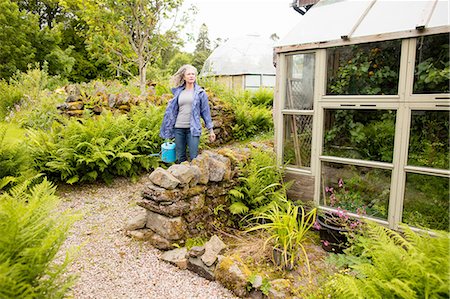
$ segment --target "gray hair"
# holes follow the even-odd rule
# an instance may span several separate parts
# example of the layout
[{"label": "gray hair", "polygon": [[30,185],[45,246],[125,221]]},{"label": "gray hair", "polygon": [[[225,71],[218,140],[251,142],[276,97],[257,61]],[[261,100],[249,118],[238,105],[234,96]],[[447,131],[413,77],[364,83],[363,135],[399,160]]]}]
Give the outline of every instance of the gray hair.
[{"label": "gray hair", "polygon": [[197,69],[193,66],[189,64],[184,64],[186,65],[181,66],[175,74],[171,77],[170,82],[172,86],[176,87],[181,86],[185,84],[184,76],[185,72],[189,69],[193,69],[194,70],[196,75],[197,75]]}]

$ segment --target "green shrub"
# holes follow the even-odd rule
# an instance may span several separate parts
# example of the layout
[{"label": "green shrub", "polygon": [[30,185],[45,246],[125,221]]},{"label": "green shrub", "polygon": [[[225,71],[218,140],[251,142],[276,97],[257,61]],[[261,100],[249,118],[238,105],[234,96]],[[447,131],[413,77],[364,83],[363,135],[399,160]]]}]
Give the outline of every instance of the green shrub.
[{"label": "green shrub", "polygon": [[273,104],[274,93],[272,89],[262,88],[261,88],[251,94],[250,98],[251,104],[259,106],[257,105],[263,106],[268,108],[272,108]]},{"label": "green shrub", "polygon": [[5,81],[4,80],[0,80],[0,120],[3,120],[8,114],[11,109],[20,102],[23,96],[23,94],[20,89],[14,86],[9,84]]},{"label": "green shrub", "polygon": [[76,182],[93,181],[99,178],[109,183],[114,176],[126,176],[135,179],[142,170],[148,170],[158,165],[157,158],[148,156],[152,153],[159,152],[159,145],[161,141],[158,135],[164,111],[160,106],[136,107],[129,115],[114,115],[109,112],[102,115],[97,118],[69,119],[64,124],[54,123],[51,131],[43,131],[39,130],[29,131],[30,149],[37,170],[49,176],[71,184]]},{"label": "green shrub", "polygon": [[59,262],[55,261],[56,256],[67,236],[69,228],[76,219],[66,213],[54,213],[59,201],[55,193],[55,187],[46,180],[28,190],[26,182],[15,187],[9,192],[0,195],[0,298],[62,298],[73,282],[73,277],[63,274],[71,258],[67,255]]},{"label": "green shrub", "polygon": [[[19,177],[27,172],[28,174],[30,171],[29,167],[30,163],[29,156],[25,144],[20,140],[11,139],[6,137],[8,131],[11,125],[0,124],[0,179],[5,178],[9,178],[9,183],[15,181]],[[7,185],[6,183],[5,186],[0,186],[0,190]]]},{"label": "green shrub", "polygon": [[251,153],[251,157],[247,164],[243,165],[240,170],[241,173],[239,177],[240,185],[229,191],[228,196],[231,202],[229,209],[232,214],[236,214],[245,215],[264,210],[271,202],[284,197],[285,193],[282,183],[282,172],[276,165],[275,155],[271,152],[266,152],[259,149],[253,149]]},{"label": "green shrub", "polygon": [[404,231],[403,235],[376,224],[369,224],[367,232],[364,236],[360,236],[344,258],[348,261],[350,269],[343,274],[338,274],[327,284],[336,292],[330,297],[335,298],[440,298],[448,298],[449,294],[450,245],[450,233],[435,230],[433,237],[430,233],[416,233],[406,226],[401,226]]},{"label": "green shrub", "polygon": [[249,104],[243,103],[238,105],[234,106],[236,124],[232,129],[234,138],[238,140],[244,140],[255,136],[259,134],[267,132],[273,129],[273,121],[272,112],[265,107],[257,106],[253,106]]}]

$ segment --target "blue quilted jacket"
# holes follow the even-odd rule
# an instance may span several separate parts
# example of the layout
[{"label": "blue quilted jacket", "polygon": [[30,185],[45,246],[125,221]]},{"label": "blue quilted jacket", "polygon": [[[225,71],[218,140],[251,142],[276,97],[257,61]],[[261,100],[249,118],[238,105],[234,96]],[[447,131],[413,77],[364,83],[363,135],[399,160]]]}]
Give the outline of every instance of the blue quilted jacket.
[{"label": "blue quilted jacket", "polygon": [[[191,136],[200,136],[202,132],[200,117],[204,120],[206,128],[209,129],[213,128],[213,124],[209,107],[207,94],[200,86],[195,83],[194,86],[194,97],[190,124]],[[181,92],[185,87],[184,85],[171,89],[174,96],[168,103],[160,130],[160,136],[163,138],[174,138],[174,128],[179,109],[178,98]]]}]

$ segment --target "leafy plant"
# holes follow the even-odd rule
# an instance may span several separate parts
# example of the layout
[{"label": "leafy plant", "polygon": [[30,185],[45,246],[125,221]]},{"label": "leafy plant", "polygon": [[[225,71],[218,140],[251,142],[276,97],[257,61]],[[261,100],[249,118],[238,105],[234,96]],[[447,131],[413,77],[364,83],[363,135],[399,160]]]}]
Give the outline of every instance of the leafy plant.
[{"label": "leafy plant", "polygon": [[279,204],[273,201],[267,211],[258,214],[255,219],[264,221],[265,223],[259,224],[252,227],[247,231],[252,231],[264,229],[271,235],[265,242],[265,247],[270,241],[274,241],[274,249],[280,249],[282,253],[282,258],[283,266],[287,268],[293,268],[295,260],[299,257],[300,251],[304,258],[307,266],[308,272],[311,275],[309,260],[303,243],[306,237],[306,232],[313,226],[316,217],[317,209],[315,208],[306,213],[302,206],[298,206],[287,200]]},{"label": "leafy plant", "polygon": [[240,140],[244,140],[259,134],[269,131],[273,129],[273,119],[271,111],[264,107],[260,106],[255,106],[248,104],[244,102],[244,103],[234,106],[235,115],[236,123],[233,127],[232,132],[235,139]]},{"label": "leafy plant", "polygon": [[[267,296],[269,295],[269,292],[271,288],[270,282],[266,277],[262,278],[261,285],[259,288],[262,293]],[[259,275],[252,273],[253,274],[248,277],[247,291],[251,291],[256,280],[256,279]]]},{"label": "leafy plant", "polygon": [[373,223],[369,223],[367,233],[359,238],[353,247],[347,250],[345,258],[348,263],[349,269],[342,274],[338,274],[328,283],[335,291],[331,298],[447,298],[449,294],[450,245],[450,234],[442,231],[434,231],[433,234],[427,233],[416,233],[406,226],[402,226],[403,232],[402,234]]},{"label": "leafy plant", "polygon": [[114,176],[127,176],[135,179],[141,170],[155,168],[158,164],[157,158],[148,155],[158,151],[161,140],[158,133],[163,111],[160,107],[150,106],[143,108],[138,108],[129,115],[114,115],[108,112],[95,119],[91,118],[81,119],[69,119],[63,124],[54,123],[51,131],[29,131],[31,152],[34,160],[36,169],[52,177],[71,184],[86,181],[95,181],[98,177],[108,183]]},{"label": "leafy plant", "polygon": [[19,103],[23,96],[23,95],[22,91],[18,88],[14,86],[9,84],[4,80],[0,80],[0,120],[3,120],[8,114],[13,107]]},{"label": "leafy plant", "polygon": [[264,209],[269,203],[284,196],[285,189],[282,185],[282,171],[277,167],[274,154],[258,149],[253,149],[251,153],[251,157],[247,163],[241,166],[241,174],[238,179],[240,183],[237,187],[229,191],[228,196],[231,202],[229,209],[232,214],[239,214],[243,215]]},{"label": "leafy plant", "polygon": [[62,298],[73,283],[75,277],[63,274],[71,259],[67,253],[60,263],[55,261],[57,254],[66,238],[70,227],[75,220],[74,216],[70,216],[66,213],[54,213],[59,201],[55,193],[55,187],[46,180],[30,189],[27,182],[17,185],[8,192],[0,195],[0,298]]}]

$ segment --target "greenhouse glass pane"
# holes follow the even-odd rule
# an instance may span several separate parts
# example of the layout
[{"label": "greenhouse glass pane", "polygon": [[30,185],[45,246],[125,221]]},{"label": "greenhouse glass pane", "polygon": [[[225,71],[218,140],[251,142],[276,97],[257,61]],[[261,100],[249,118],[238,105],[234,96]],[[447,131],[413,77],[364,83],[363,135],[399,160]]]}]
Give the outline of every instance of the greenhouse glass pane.
[{"label": "greenhouse glass pane", "polygon": [[284,164],[292,165],[296,167],[307,168],[311,167],[311,154],[312,132],[313,115],[284,115],[283,154],[283,160]]},{"label": "greenhouse glass pane", "polygon": [[325,109],[324,120],[324,140],[323,155],[366,160],[384,162],[392,162],[393,157],[396,111],[392,110],[377,110],[333,109]]},{"label": "greenhouse glass pane", "polygon": [[412,111],[411,120],[410,137],[409,146],[408,165],[417,166],[422,166],[443,169],[450,169],[449,134],[449,111]]},{"label": "greenhouse glass pane", "polygon": [[261,76],[259,75],[246,75],[245,78],[245,88],[259,88],[261,84]]},{"label": "greenhouse glass pane", "polygon": [[412,226],[449,231],[449,200],[450,196],[449,187],[449,178],[418,174],[407,173],[406,184],[405,197],[403,205],[403,218],[402,222]]},{"label": "greenhouse glass pane", "polygon": [[398,92],[398,86],[401,44],[401,40],[395,40],[391,41],[387,41],[331,48],[327,49],[327,95],[396,95]]},{"label": "greenhouse glass pane", "polygon": [[286,56],[288,69],[286,87],[286,98],[284,106],[285,109],[304,110],[313,110],[314,90],[314,79],[315,57],[315,53],[309,53],[307,54],[299,54]]},{"label": "greenhouse glass pane", "polygon": [[390,192],[391,171],[387,170],[334,163],[326,162],[322,162],[322,171],[321,182],[322,190],[320,202],[321,206],[327,206],[335,208],[339,207],[347,211],[386,220],[388,215],[388,208]]},{"label": "greenhouse glass pane", "polygon": [[419,37],[417,40],[414,79],[414,85],[413,92],[417,94],[449,93],[450,76],[449,57],[449,33]]},{"label": "greenhouse glass pane", "polygon": [[271,75],[263,75],[262,78],[262,86],[267,87],[274,87],[276,82],[276,77]]}]

